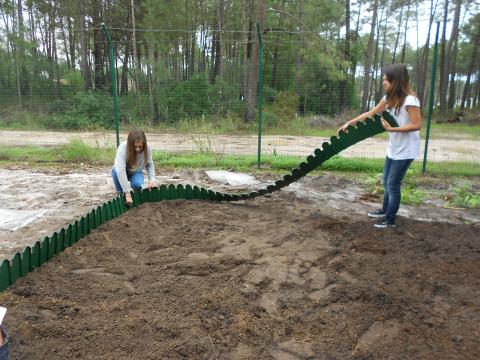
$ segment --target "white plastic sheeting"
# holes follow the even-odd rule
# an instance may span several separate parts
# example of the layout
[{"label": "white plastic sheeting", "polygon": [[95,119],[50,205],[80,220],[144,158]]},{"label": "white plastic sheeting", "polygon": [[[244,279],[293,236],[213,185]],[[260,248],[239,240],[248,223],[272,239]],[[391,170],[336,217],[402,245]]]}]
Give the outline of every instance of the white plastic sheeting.
[{"label": "white plastic sheeting", "polygon": [[18,210],[4,209],[0,209],[0,229],[14,231],[30,223],[36,219],[43,216],[48,210],[44,209],[36,210]]},{"label": "white plastic sheeting", "polygon": [[210,179],[233,186],[250,185],[254,185],[260,182],[252,176],[247,174],[241,173],[237,173],[221,170],[214,171],[204,171]]}]

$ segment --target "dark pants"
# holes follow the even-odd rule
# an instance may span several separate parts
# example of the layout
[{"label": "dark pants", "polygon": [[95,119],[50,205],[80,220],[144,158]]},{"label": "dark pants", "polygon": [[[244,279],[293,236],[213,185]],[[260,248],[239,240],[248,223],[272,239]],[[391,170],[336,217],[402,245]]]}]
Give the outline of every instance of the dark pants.
[{"label": "dark pants", "polygon": [[393,223],[395,222],[395,217],[400,205],[401,195],[401,183],[413,159],[399,160],[394,160],[386,157],[384,168],[383,180],[384,184],[384,195],[383,210],[385,214],[385,218],[388,222]]},{"label": "dark pants", "polygon": [[3,339],[3,343],[0,347],[0,360],[8,360],[9,340],[8,335],[4,327],[2,326],[0,326],[0,330],[2,333]]}]

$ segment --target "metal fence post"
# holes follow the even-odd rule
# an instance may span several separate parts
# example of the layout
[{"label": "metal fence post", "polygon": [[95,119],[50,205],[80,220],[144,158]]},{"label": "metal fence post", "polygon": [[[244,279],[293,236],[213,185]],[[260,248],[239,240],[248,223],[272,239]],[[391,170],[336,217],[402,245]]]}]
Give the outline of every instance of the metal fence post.
[{"label": "metal fence post", "polygon": [[109,47],[109,59],[111,76],[112,90],[113,102],[114,100],[113,108],[115,124],[116,136],[116,142],[118,147],[120,143],[119,136],[119,115],[118,100],[116,80],[115,65],[115,61],[112,41],[107,29],[104,23],[102,23],[102,31],[107,39]]},{"label": "metal fence post", "polygon": [[426,166],[428,150],[430,131],[431,121],[434,103],[435,84],[436,70],[437,61],[438,45],[438,41],[440,25],[440,21],[437,21],[437,26],[435,40],[433,60],[432,64],[431,83],[430,87],[429,100],[427,120],[427,126],[425,143],[423,164],[422,165],[422,174],[425,174],[426,170]]}]

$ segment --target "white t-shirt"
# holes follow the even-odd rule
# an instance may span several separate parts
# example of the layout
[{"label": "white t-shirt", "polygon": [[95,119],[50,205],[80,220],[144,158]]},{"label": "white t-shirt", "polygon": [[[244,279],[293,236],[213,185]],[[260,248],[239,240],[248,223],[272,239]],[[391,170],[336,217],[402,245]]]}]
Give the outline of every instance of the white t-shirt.
[{"label": "white t-shirt", "polygon": [[[420,130],[407,132],[389,132],[389,142],[387,146],[387,155],[390,159],[397,160],[414,159],[418,157],[420,153],[420,147],[421,143],[420,138]],[[412,95],[407,95],[402,106],[400,108],[398,115],[395,114],[395,109],[386,109],[395,119],[400,127],[411,123],[410,117],[407,111],[407,106],[411,106],[420,107],[420,102],[418,98]],[[383,98],[385,101],[386,97]]]}]

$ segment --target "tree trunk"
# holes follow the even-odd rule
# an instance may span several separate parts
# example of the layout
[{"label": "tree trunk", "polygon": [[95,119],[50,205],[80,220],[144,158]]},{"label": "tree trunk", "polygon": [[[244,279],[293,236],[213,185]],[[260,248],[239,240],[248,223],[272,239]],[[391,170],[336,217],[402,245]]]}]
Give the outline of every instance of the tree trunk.
[{"label": "tree trunk", "polygon": [[[16,76],[17,93],[18,99],[19,111],[23,111],[23,95],[22,86],[21,63],[20,65],[21,59],[21,53],[20,46],[18,43],[13,45],[15,53],[15,59],[14,57]],[[15,15],[13,15],[14,19],[13,20],[12,29],[13,33],[16,29],[19,33],[20,31],[19,21],[19,16],[20,10],[17,9],[17,29],[15,22]],[[12,3],[13,10],[15,5]]]},{"label": "tree trunk", "polygon": [[153,43],[147,43],[147,42],[143,45],[145,46],[144,53],[148,54],[149,58],[147,62],[146,61],[147,67],[148,89],[149,93],[150,115],[150,119],[152,123],[155,122],[155,104],[153,94],[153,88],[152,71],[151,66],[152,68],[153,58]]},{"label": "tree trunk", "polygon": [[63,16],[60,16],[60,26],[62,37],[65,54],[67,63],[67,68],[69,69],[71,68],[71,64],[69,51],[70,49],[68,45],[66,33],[63,18]]},{"label": "tree trunk", "polygon": [[132,27],[133,25],[132,34],[133,43],[132,52],[132,68],[134,75],[135,78],[133,83],[134,85],[134,90],[137,95],[138,104],[140,104],[139,95],[139,87],[140,89],[139,82],[138,62],[137,53],[138,55],[137,47],[136,26],[135,13],[135,9],[134,0],[131,0],[131,5]]},{"label": "tree trunk", "polygon": [[[302,84],[301,72],[303,63],[303,56],[301,50],[297,49],[295,61],[296,68],[295,75],[295,87],[297,95],[301,97],[302,95],[302,89],[304,84]],[[300,34],[299,36],[300,42],[299,42],[301,49],[304,45],[305,40],[304,31],[305,30],[304,23],[304,8],[305,0],[299,0],[298,4],[299,8],[299,14],[298,16],[299,20],[299,24]]]},{"label": "tree trunk", "polygon": [[[344,59],[349,62],[351,57],[350,52],[350,0],[345,0],[345,25],[346,31],[345,38],[344,55]],[[339,91],[340,95],[339,104],[339,110],[344,111],[347,106],[347,93],[348,73],[348,69],[344,69],[345,79],[340,80],[339,84],[340,88]]]},{"label": "tree trunk", "polygon": [[216,66],[216,55],[217,51],[218,41],[217,36],[218,38],[218,34],[217,32],[213,32],[212,39],[212,45],[210,51],[210,56],[211,62],[209,80],[210,84],[214,84],[215,78],[218,73],[218,69]]},{"label": "tree trunk", "polygon": [[[385,62],[385,52],[387,40],[387,35],[388,15],[389,3],[387,2],[385,6],[386,7],[385,12],[387,14],[385,17],[385,22],[383,28],[383,36],[382,51],[380,61],[380,68],[382,71],[382,75]],[[382,92],[383,90],[383,76],[380,76],[378,80],[378,84],[379,94],[381,90]],[[377,102],[381,99],[377,98],[376,98],[376,102]]]},{"label": "tree trunk", "polygon": [[217,0],[217,20],[218,32],[217,39],[216,56],[215,61],[217,69],[215,73],[220,76],[220,80],[223,80],[224,72],[223,63],[223,59],[222,61],[223,56],[222,52],[224,52],[223,40],[223,36],[222,32],[223,30],[224,14],[224,0]]},{"label": "tree trunk", "polygon": [[455,103],[455,81],[456,65],[456,61],[458,46],[459,25],[460,19],[461,8],[462,0],[456,0],[456,3],[454,15],[454,19],[450,38],[448,46],[447,61],[447,70],[449,72],[445,75],[450,77],[449,82],[449,95],[447,103],[447,110],[453,110]]},{"label": "tree trunk", "polygon": [[199,51],[198,68],[198,72],[202,74],[206,74],[207,69],[206,62],[206,51],[207,46],[206,35],[206,26],[203,19],[204,19],[204,5],[203,1],[201,2],[200,3],[200,17],[202,20],[201,30],[200,33],[200,42],[201,50]]},{"label": "tree trunk", "polygon": [[134,87],[136,95],[137,105],[137,112],[138,110],[143,118],[144,116],[143,107],[141,106],[140,91],[141,87],[140,82],[140,56],[139,49],[137,46],[136,22],[135,13],[135,7],[134,0],[131,0],[132,26],[133,26],[132,33],[133,42],[132,55],[132,61],[133,71],[135,76]]},{"label": "tree trunk", "polygon": [[408,0],[408,2],[405,19],[404,36],[403,44],[402,49],[401,58],[400,62],[403,63],[405,62],[405,55],[407,39],[408,25],[409,18],[410,14],[410,8],[411,2],[412,1]]},{"label": "tree trunk", "polygon": [[198,8],[199,7],[195,6],[195,13],[193,22],[191,26],[191,31],[192,31],[191,35],[190,48],[190,58],[189,69],[189,73],[192,77],[195,73],[195,49],[197,44],[196,43],[196,36],[197,34],[196,29],[198,13]]},{"label": "tree trunk", "polygon": [[[272,74],[270,87],[274,89],[277,84],[276,83],[277,74],[279,59],[279,42],[276,42],[275,44],[273,57],[272,62]],[[279,27],[280,31],[283,30],[285,17],[284,16],[284,9],[286,0],[283,0],[281,4],[281,10],[282,10],[279,15]],[[280,42],[281,41],[283,40],[283,31],[280,36],[281,36]]]},{"label": "tree trunk", "polygon": [[93,13],[92,17],[93,25],[93,33],[94,49],[93,53],[94,67],[94,81],[95,89],[101,89],[105,88],[105,79],[103,53],[103,36],[100,29],[102,21],[101,14],[101,9],[95,5],[93,8]]},{"label": "tree trunk", "polygon": [[27,73],[25,61],[26,59],[25,55],[24,40],[25,42],[24,35],[23,8],[22,0],[18,0],[17,5],[17,14],[18,36],[19,40],[16,45],[17,63],[17,83],[19,98],[19,109],[23,111],[23,97],[29,94],[28,87]]},{"label": "tree trunk", "polygon": [[[247,98],[247,104],[246,108],[245,119],[250,122],[255,119],[255,109],[257,93],[258,81],[258,77],[259,75],[258,70],[259,48],[259,41],[258,36],[254,36],[257,40],[254,45],[253,54],[251,58],[249,76],[248,75]],[[258,0],[258,21],[261,33],[263,33],[263,27],[265,8],[265,4],[264,0]],[[253,3],[252,6],[250,16],[250,21],[253,25],[255,22],[255,17]],[[252,26],[252,31],[255,35],[256,31],[255,26]]]},{"label": "tree trunk", "polygon": [[440,71],[439,78],[440,76],[439,87],[439,113],[441,122],[446,120],[446,106],[448,82],[447,55],[446,46],[447,48],[446,37],[446,29],[448,14],[448,9],[449,1],[445,0],[444,9],[444,13],[440,52]]},{"label": "tree trunk", "polygon": [[210,75],[210,83],[214,84],[217,77],[221,77],[219,78],[222,79],[223,68],[222,61],[222,33],[224,10],[224,0],[217,0],[216,10],[216,14],[213,28],[217,27],[217,31],[214,32],[212,50],[211,54],[212,64],[212,69]]},{"label": "tree trunk", "polygon": [[207,59],[206,61],[207,55],[207,39],[206,28],[205,24],[203,24],[202,29],[202,40],[201,45],[202,43],[202,49],[199,55],[200,56],[199,63],[199,72],[203,74],[207,74]]},{"label": "tree trunk", "polygon": [[448,96],[447,109],[449,110],[453,110],[455,106],[456,100],[456,89],[455,85],[456,67],[456,61],[458,49],[458,36],[454,42],[453,46],[450,52],[450,75]]},{"label": "tree trunk", "polygon": [[[33,4],[29,2],[28,8],[30,27],[30,40],[32,44],[35,44],[35,23],[33,11]],[[33,92],[34,82],[30,80],[29,93],[29,111],[32,112],[33,110]],[[37,68],[35,60],[32,60],[31,80],[37,78],[38,74]],[[34,58],[38,57],[37,52],[37,48],[35,45],[32,49],[32,53]]]},{"label": "tree trunk", "polygon": [[245,5],[242,14],[242,29],[244,36],[244,45],[245,43],[243,54],[242,65],[243,73],[242,92],[241,96],[246,103],[246,98],[248,82],[248,65],[250,44],[251,40],[252,22],[251,18],[249,16],[248,29],[247,33],[247,16],[250,12],[251,4],[253,0],[245,0]]},{"label": "tree trunk", "polygon": [[367,51],[365,55],[364,68],[364,72],[363,87],[361,105],[361,111],[362,113],[367,110],[369,94],[370,77],[372,57],[374,42],[375,28],[377,20],[378,4],[378,0],[374,0],[373,9],[373,14],[370,33],[367,47]]},{"label": "tree trunk", "polygon": [[[131,40],[132,32],[128,31],[127,31],[126,35],[125,46],[124,56],[122,62],[122,71],[120,83],[120,89],[119,94],[122,95],[128,95],[128,62],[131,52]],[[130,12],[127,12],[127,18],[126,23],[129,24],[130,18]]]},{"label": "tree trunk", "polygon": [[[356,45],[358,43],[360,22],[360,18],[362,2],[361,2],[357,5],[359,6],[355,32],[354,41]],[[351,79],[352,87],[355,88],[355,80],[356,74],[357,62],[356,57],[352,59],[350,74],[351,74]]]},{"label": "tree trunk", "polygon": [[460,108],[463,111],[465,108],[465,104],[466,102],[470,103],[469,98],[470,100],[469,92],[470,94],[470,83],[471,77],[475,67],[476,63],[478,60],[476,57],[477,52],[480,45],[480,27],[479,25],[477,34],[472,38],[476,40],[475,41],[472,55],[470,59],[470,62],[467,73],[467,78],[465,82],[462,98]]},{"label": "tree trunk", "polygon": [[378,92],[379,86],[377,87],[378,67],[378,61],[380,41],[380,25],[382,21],[384,14],[384,9],[382,9],[381,15],[379,21],[377,21],[376,30],[377,33],[375,39],[375,49],[372,74],[370,89],[369,91],[370,95],[368,102],[367,108],[371,107],[371,100],[373,96],[373,102],[376,103],[378,98],[382,95]]},{"label": "tree trunk", "polygon": [[56,38],[55,34],[56,30],[55,20],[57,17],[57,9],[53,1],[50,3],[51,9],[51,13],[49,17],[50,19],[50,32],[52,35],[52,58],[54,66],[55,78],[55,87],[54,85],[56,99],[61,99],[61,87],[58,61],[57,48]]},{"label": "tree trunk", "polygon": [[403,6],[401,6],[400,9],[400,15],[398,25],[397,32],[395,40],[394,50],[393,51],[392,64],[394,64],[396,60],[396,54],[399,40],[401,27],[403,14]]},{"label": "tree trunk", "polygon": [[476,84],[475,88],[474,97],[472,105],[473,108],[476,108],[477,105],[479,100],[480,94],[480,71],[478,71],[476,75]]},{"label": "tree trunk", "polygon": [[429,21],[428,32],[426,42],[422,53],[421,68],[419,72],[417,87],[418,91],[418,96],[421,104],[423,104],[425,95],[428,69],[428,65],[429,65],[428,61],[430,45],[429,40],[430,42],[430,36],[433,22],[437,4],[438,4],[438,0],[436,0],[434,6],[434,0],[431,0],[430,15]]},{"label": "tree trunk", "polygon": [[85,93],[91,89],[91,83],[90,72],[88,64],[88,59],[87,36],[86,32],[85,11],[85,5],[84,1],[79,1],[80,25],[80,32],[81,64],[81,69],[83,81],[83,86]]},{"label": "tree trunk", "polygon": [[[385,53],[387,40],[386,39],[388,19],[389,5],[388,0],[385,5],[385,11],[382,11],[382,18],[384,18],[382,49],[380,57],[380,75],[377,81],[378,82],[375,100],[376,104],[379,102],[382,96],[383,92],[383,70],[385,62]],[[378,39],[380,39],[380,29],[378,29]],[[379,22],[380,27],[381,22]]]},{"label": "tree trunk", "polygon": [[71,69],[75,69],[76,64],[75,43],[75,36],[72,27],[72,22],[71,18],[68,14],[67,17],[67,21],[68,37],[70,53]]}]

